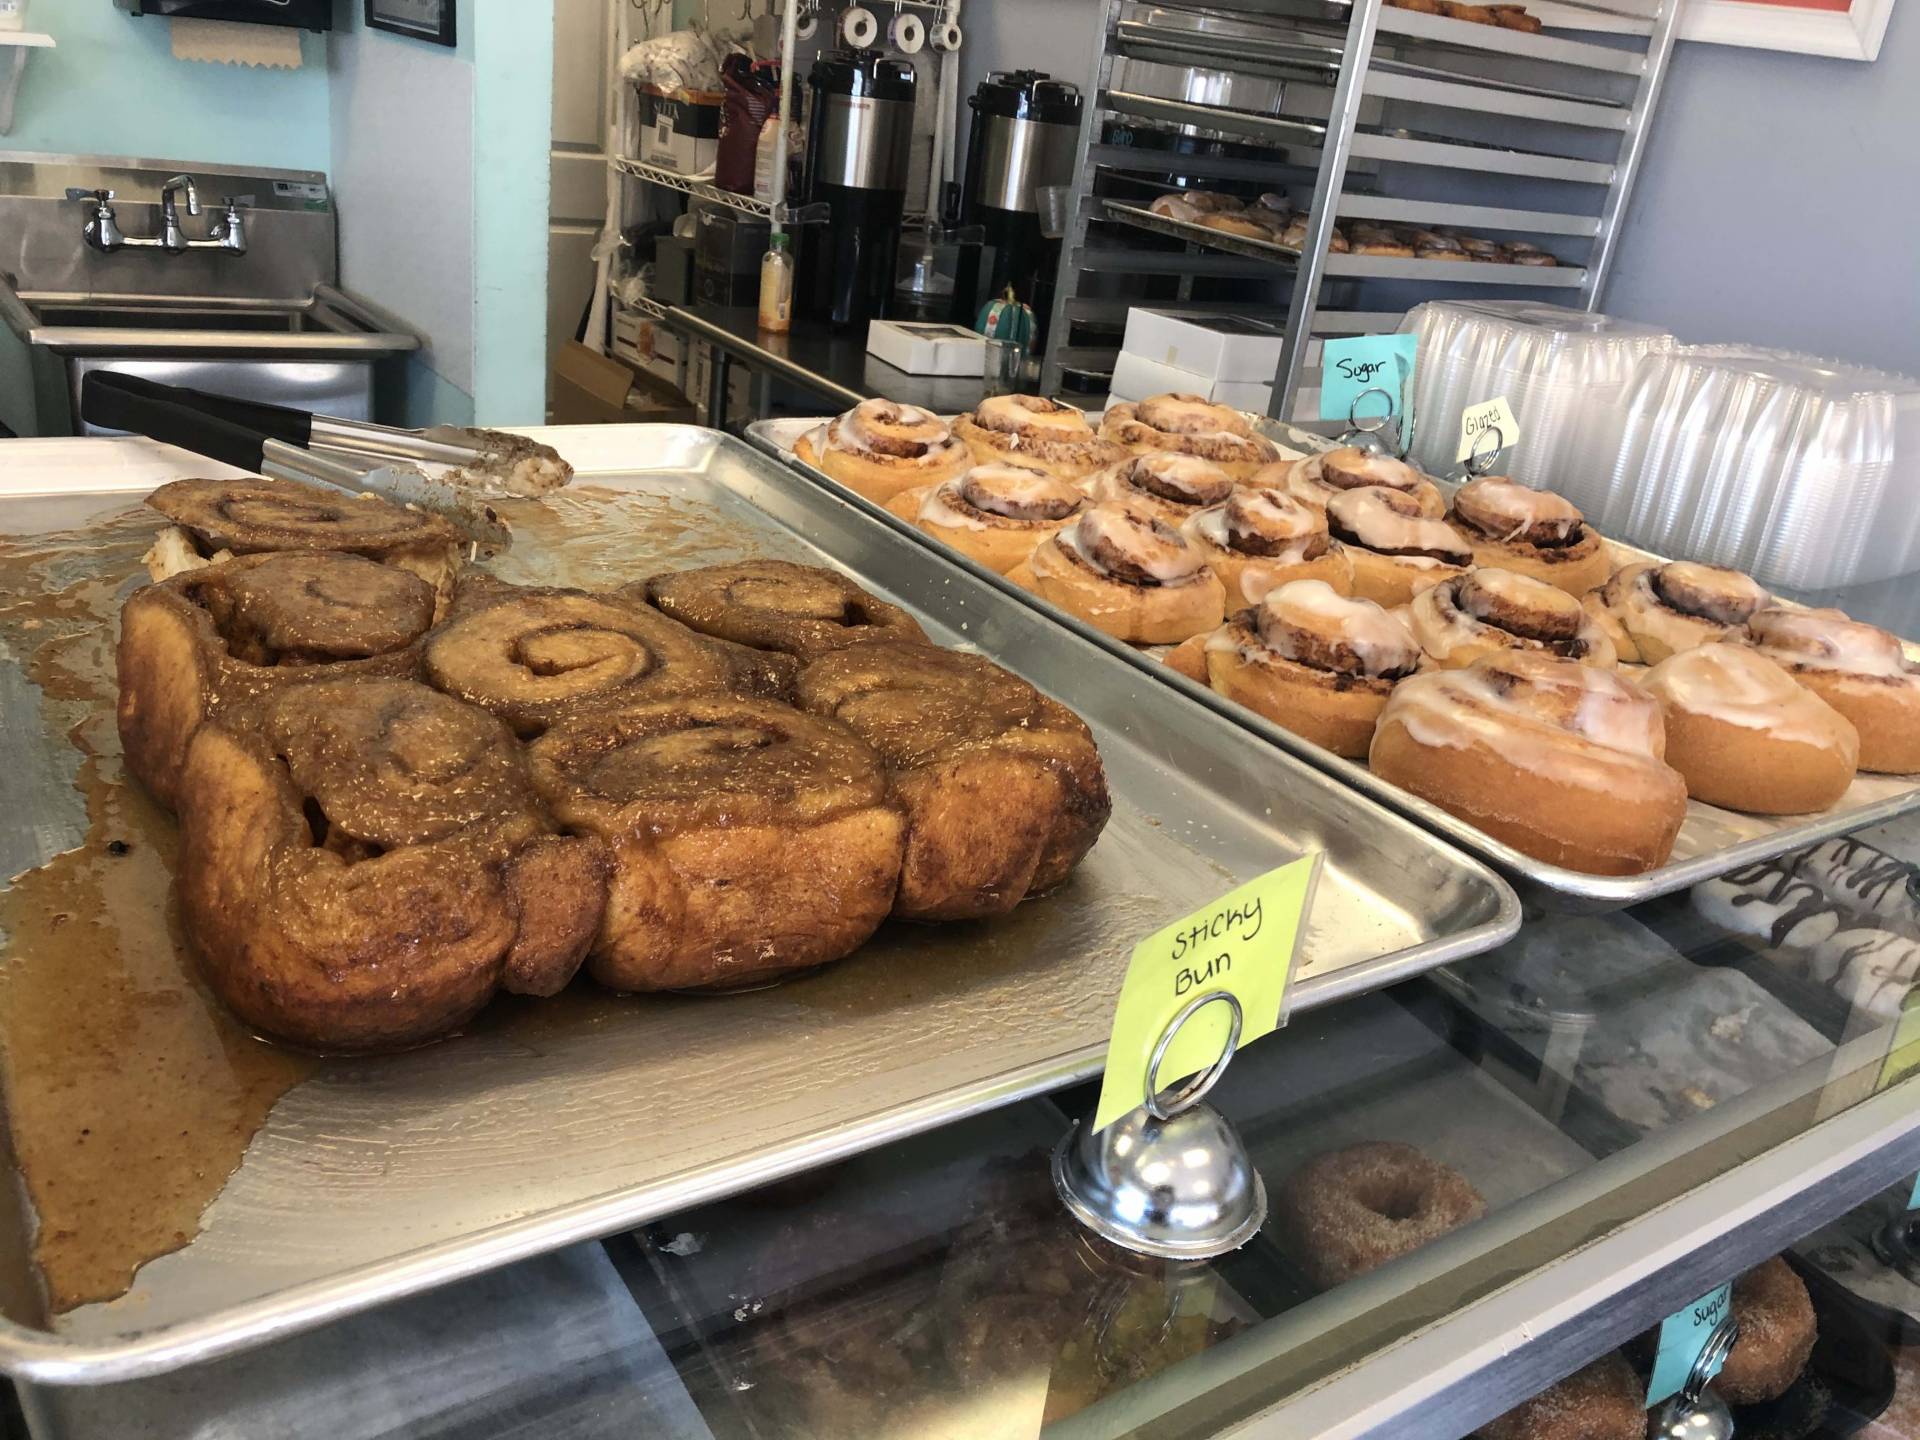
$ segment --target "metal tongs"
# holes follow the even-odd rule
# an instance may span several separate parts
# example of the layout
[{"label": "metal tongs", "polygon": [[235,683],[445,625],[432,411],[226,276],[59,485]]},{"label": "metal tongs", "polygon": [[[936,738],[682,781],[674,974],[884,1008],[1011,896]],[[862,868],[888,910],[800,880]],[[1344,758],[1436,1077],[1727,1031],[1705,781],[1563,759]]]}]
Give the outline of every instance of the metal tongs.
[{"label": "metal tongs", "polygon": [[[357,494],[369,494],[444,517],[470,541],[491,553],[507,549],[512,533],[485,499],[421,470],[381,460],[467,466],[484,458],[482,451],[431,441],[407,431],[320,416],[291,408],[209,394],[110,370],[88,373],[82,385],[81,415],[89,424],[141,434],[261,475]],[[324,455],[303,447],[324,444],[330,452]]]}]

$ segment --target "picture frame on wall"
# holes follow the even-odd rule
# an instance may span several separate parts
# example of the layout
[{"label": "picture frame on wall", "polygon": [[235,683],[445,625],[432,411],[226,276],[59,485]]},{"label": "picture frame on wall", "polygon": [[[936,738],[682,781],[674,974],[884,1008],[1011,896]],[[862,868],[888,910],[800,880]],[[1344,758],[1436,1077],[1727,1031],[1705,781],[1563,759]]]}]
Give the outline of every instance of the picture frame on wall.
[{"label": "picture frame on wall", "polygon": [[1688,0],[1680,18],[1678,35],[1683,39],[1871,62],[1877,58],[1895,0]]},{"label": "picture frame on wall", "polygon": [[451,47],[457,44],[456,15],[456,0],[365,0],[365,21],[368,26]]}]

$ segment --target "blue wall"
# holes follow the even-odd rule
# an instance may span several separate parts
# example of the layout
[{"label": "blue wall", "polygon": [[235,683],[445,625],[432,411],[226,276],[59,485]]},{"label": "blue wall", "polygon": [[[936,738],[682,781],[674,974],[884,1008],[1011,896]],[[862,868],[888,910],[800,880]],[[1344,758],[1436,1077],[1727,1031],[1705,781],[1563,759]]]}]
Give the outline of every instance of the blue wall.
[{"label": "blue wall", "polygon": [[171,55],[169,30],[163,19],[131,17],[107,0],[36,0],[29,8],[29,26],[53,34],[58,48],[32,53],[19,95],[13,132],[0,140],[0,149],[131,156],[156,160],[324,170],[329,162],[329,94],[324,37],[302,34],[304,69],[285,70],[177,61]]}]

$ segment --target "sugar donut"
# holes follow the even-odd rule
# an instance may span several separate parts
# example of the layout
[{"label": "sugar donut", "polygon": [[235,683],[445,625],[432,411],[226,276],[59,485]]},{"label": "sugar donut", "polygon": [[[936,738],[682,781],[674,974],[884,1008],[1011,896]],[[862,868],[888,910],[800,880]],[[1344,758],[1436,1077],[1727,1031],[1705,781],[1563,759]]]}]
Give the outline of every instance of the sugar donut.
[{"label": "sugar donut", "polygon": [[1644,1440],[1647,1428],[1644,1389],[1628,1360],[1617,1350],[1573,1374],[1480,1428],[1477,1440]]},{"label": "sugar donut", "polygon": [[1711,1388],[1731,1405],[1761,1404],[1781,1397],[1805,1369],[1817,1337],[1817,1320],[1805,1283],[1784,1259],[1777,1256],[1739,1277],[1732,1288],[1732,1313],[1739,1326],[1738,1340]]},{"label": "sugar donut", "polygon": [[1285,1180],[1277,1196],[1276,1216],[1290,1252],[1317,1289],[1330,1289],[1411,1252],[1485,1215],[1486,1201],[1465,1177],[1410,1145],[1396,1142],[1370,1141],[1315,1157]]}]

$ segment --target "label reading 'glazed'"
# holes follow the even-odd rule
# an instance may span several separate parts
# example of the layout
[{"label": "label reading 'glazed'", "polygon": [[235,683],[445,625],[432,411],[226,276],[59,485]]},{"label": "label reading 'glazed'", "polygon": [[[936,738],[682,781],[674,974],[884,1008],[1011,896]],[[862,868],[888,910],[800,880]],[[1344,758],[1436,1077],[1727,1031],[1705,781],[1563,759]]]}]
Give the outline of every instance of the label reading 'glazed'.
[{"label": "label reading 'glazed'", "polygon": [[[1257,878],[1149,936],[1133,949],[1116,1008],[1094,1128],[1101,1129],[1143,1103],[1153,1051],[1180,1010],[1204,996],[1226,993],[1242,1008],[1241,1046],[1279,1029],[1305,917],[1311,901],[1322,857],[1317,852]],[[1155,1077],[1162,1091],[1214,1064],[1223,1051],[1230,1028],[1228,1006],[1215,1003],[1200,1009],[1172,1040]]]}]

